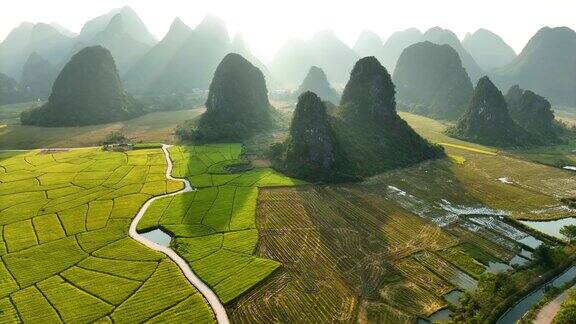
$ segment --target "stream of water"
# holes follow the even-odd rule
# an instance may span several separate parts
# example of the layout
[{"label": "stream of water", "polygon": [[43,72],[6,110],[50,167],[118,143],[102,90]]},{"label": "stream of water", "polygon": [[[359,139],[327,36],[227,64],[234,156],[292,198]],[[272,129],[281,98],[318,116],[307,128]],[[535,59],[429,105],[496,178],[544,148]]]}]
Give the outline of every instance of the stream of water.
[{"label": "stream of water", "polygon": [[546,287],[550,284],[556,287],[560,287],[566,283],[576,278],[576,266],[573,266],[550,281],[543,284],[535,290],[530,293],[519,302],[511,308],[503,315],[498,319],[497,324],[511,324],[515,323],[534,305],[545,295]]}]

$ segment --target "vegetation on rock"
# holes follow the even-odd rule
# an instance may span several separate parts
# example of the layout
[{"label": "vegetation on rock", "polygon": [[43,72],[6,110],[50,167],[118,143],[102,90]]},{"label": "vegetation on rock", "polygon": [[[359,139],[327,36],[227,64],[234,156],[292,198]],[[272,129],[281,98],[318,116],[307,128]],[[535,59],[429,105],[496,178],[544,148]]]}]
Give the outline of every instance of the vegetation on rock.
[{"label": "vegetation on rock", "polygon": [[561,127],[555,120],[554,114],[551,108],[551,104],[543,97],[529,90],[523,90],[517,85],[510,88],[505,98],[507,103],[509,112],[512,118],[522,127],[539,138],[542,142],[552,144],[561,142],[559,135],[562,131]]},{"label": "vegetation on rock", "polygon": [[21,120],[23,124],[47,126],[72,126],[98,124],[132,118],[142,113],[143,109],[140,104],[124,92],[114,61],[109,51],[99,45],[85,48],[73,56],[60,73],[55,82],[48,102],[43,106],[22,113]]},{"label": "vegetation on rock", "polygon": [[271,129],[274,125],[273,115],[274,111],[268,100],[266,83],[262,72],[239,54],[231,53],[226,55],[217,68],[211,83],[208,98],[206,102],[206,113],[202,115],[198,123],[198,128],[195,133],[195,138],[201,140],[236,140],[243,139],[262,131]]},{"label": "vegetation on rock", "polygon": [[428,159],[441,157],[444,153],[440,147],[431,144],[419,135],[403,120],[399,117],[396,111],[395,90],[390,76],[387,71],[378,61],[375,57],[366,57],[359,60],[355,65],[341,98],[340,107],[334,122],[336,138],[349,162],[342,172],[349,174],[365,176],[374,174],[390,168],[409,165]]},{"label": "vegetation on rock", "polygon": [[457,52],[450,45],[440,45],[429,42],[422,42],[407,47],[402,53],[398,61],[393,78],[398,94],[398,100],[407,106],[407,110],[416,113],[439,119],[456,119],[461,115],[469,101],[473,91],[473,86],[462,64]]},{"label": "vegetation on rock", "polygon": [[326,106],[315,93],[307,91],[299,96],[297,104],[290,127],[289,137],[282,145],[280,156],[275,156],[278,160],[276,167],[294,177],[316,182],[330,182],[341,180],[342,176],[338,174],[337,167],[343,164],[341,152],[336,142],[333,129],[330,124]]},{"label": "vegetation on rock", "polygon": [[331,87],[326,75],[322,69],[316,66],[312,66],[309,71],[302,83],[296,92],[299,96],[300,95],[308,91],[313,92],[325,101],[329,101],[333,103],[337,103],[339,99],[339,96],[335,89]]},{"label": "vegetation on rock", "polygon": [[490,80],[486,75],[478,81],[472,99],[463,115],[458,120],[457,124],[446,131],[449,135],[457,138],[488,145],[508,147],[513,146],[521,146],[535,143],[535,141],[532,136],[514,122],[508,111],[506,101],[503,95]]},{"label": "vegetation on rock", "polygon": [[464,49],[457,36],[452,31],[438,27],[434,27],[425,32],[422,37],[422,41],[429,41],[440,45],[445,44],[450,45],[458,54],[467,73],[472,81],[477,81],[483,74],[483,70],[468,52]]}]

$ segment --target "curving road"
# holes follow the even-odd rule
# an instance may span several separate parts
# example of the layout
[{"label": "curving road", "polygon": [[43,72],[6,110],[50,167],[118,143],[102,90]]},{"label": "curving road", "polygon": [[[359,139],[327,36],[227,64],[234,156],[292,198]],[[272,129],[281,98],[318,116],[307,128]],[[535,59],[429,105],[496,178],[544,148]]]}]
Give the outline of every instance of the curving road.
[{"label": "curving road", "polygon": [[173,166],[168,149],[169,145],[163,144],[162,149],[164,153],[167,164],[166,177],[171,180],[179,181],[185,183],[185,188],[176,192],[155,197],[148,200],[141,208],[132,222],[129,229],[129,235],[134,239],[152,249],[164,253],[177,264],[185,276],[196,289],[205,297],[213,311],[219,324],[229,324],[229,320],[225,309],[217,296],[200,278],[193,273],[187,262],[174,251],[167,247],[159,245],[137,233],[136,229],[138,223],[152,203],[159,198],[172,196],[188,192],[194,191],[188,180],[175,178],[171,176]]}]

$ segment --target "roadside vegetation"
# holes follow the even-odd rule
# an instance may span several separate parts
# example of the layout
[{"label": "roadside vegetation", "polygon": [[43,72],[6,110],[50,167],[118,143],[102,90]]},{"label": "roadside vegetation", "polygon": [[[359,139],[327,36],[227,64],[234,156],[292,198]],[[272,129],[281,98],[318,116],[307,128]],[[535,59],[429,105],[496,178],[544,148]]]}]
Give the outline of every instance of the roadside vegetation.
[{"label": "roadside vegetation", "polygon": [[576,289],[570,289],[568,292],[568,296],[562,305],[560,310],[554,319],[553,324],[568,324],[573,323],[574,318],[576,318]]}]

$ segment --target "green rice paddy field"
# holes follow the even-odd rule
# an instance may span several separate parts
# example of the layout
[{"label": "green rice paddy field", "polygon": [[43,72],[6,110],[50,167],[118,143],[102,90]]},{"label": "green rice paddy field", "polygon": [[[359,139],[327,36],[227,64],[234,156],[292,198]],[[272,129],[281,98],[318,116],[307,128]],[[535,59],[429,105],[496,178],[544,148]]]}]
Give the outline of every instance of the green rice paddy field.
[{"label": "green rice paddy field", "polygon": [[[445,298],[449,292],[471,290],[491,262],[508,262],[524,248],[501,227],[479,227],[473,218],[453,218],[458,213],[485,211],[508,214],[519,219],[552,219],[574,215],[559,202],[560,198],[576,196],[576,180],[571,172],[530,161],[515,152],[505,152],[448,138],[442,132],[445,125],[423,117],[403,114],[412,126],[427,138],[445,146],[450,158],[387,172],[357,184],[314,186],[283,176],[264,166],[232,172],[230,168],[242,161],[240,143],[196,146],[174,146],[169,149],[174,166],[173,176],[187,178],[198,190],[156,200],[136,228],[141,232],[160,228],[174,236],[170,246],[186,260],[194,272],[211,287],[226,306],[232,322],[411,322],[450,305]],[[93,148],[57,151],[0,152],[0,278],[0,322],[23,321],[86,322],[91,321],[128,322],[184,320],[198,323],[215,321],[206,302],[172,261],[127,237],[128,227],[141,206],[149,198],[182,189],[181,183],[165,179],[166,162],[161,149],[153,148],[123,152],[106,152]]]},{"label": "green rice paddy field", "polygon": [[166,163],[161,149],[140,150],[123,153],[104,152],[98,149],[80,149],[46,155],[40,150],[25,152],[4,152],[0,154],[0,225],[2,229],[0,276],[0,322],[89,322],[93,321],[138,322],[148,320],[156,322],[179,318],[203,322],[213,322],[213,316],[204,299],[188,282],[177,267],[163,255],[146,248],[127,236],[129,224],[144,201],[154,196],[181,189],[181,183],[165,180]]},{"label": "green rice paddy field", "polygon": [[241,144],[220,144],[199,146],[176,146],[169,149],[174,163],[174,176],[188,179],[199,190],[181,195],[159,199],[153,203],[137,227],[140,232],[155,228],[161,228],[173,236],[172,246],[190,265],[193,271],[214,290],[223,303],[228,303],[242,294],[281,266],[279,262],[259,257],[253,255],[258,239],[258,232],[255,222],[256,205],[259,188],[275,186],[291,186],[304,183],[283,176],[268,168],[257,168],[243,172],[231,173],[226,171],[226,166],[238,164],[242,148]]}]

